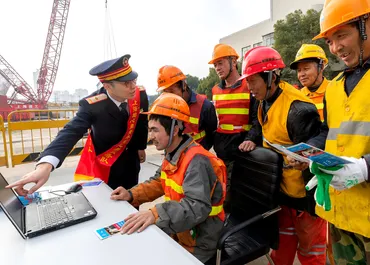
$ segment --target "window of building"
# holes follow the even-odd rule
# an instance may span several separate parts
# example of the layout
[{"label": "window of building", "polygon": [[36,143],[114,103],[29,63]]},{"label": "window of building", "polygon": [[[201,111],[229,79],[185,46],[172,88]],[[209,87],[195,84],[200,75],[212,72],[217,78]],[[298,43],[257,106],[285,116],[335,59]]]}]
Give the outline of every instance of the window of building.
[{"label": "window of building", "polygon": [[265,35],[261,38],[263,38],[263,45],[266,46],[271,47],[274,43],[274,33],[272,33],[274,32],[270,33],[266,35]]},{"label": "window of building", "polygon": [[258,42],[258,43],[253,44],[253,48],[254,47],[262,46],[263,43],[262,42]]},{"label": "window of building", "polygon": [[245,53],[249,50],[251,49],[251,45],[249,45],[242,48],[242,58],[244,58]]}]

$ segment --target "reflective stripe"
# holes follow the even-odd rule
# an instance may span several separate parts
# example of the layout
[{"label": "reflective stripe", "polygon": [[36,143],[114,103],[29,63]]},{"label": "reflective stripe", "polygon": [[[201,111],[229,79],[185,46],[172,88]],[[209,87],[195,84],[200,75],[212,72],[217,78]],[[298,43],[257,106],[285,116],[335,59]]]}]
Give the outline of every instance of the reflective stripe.
[{"label": "reflective stripe", "polygon": [[190,123],[195,124],[199,124],[199,119],[194,117],[190,117],[189,120]]},{"label": "reflective stripe", "polygon": [[315,105],[318,110],[324,109],[322,108],[324,107],[323,103],[318,103],[316,104]]},{"label": "reflective stripe", "polygon": [[220,124],[219,127],[224,130],[228,130],[230,131],[234,130],[243,129],[248,131],[252,127],[251,125],[235,126],[231,124]]},{"label": "reflective stripe", "polygon": [[324,245],[314,245],[310,248],[325,248],[328,246]]},{"label": "reflective stripe", "polygon": [[249,113],[249,109],[247,108],[216,108],[217,115],[218,114],[243,114],[248,115]]},{"label": "reflective stripe", "polygon": [[205,137],[206,133],[204,130],[202,131],[201,132],[194,135],[192,135],[192,137],[195,141],[201,138]]},{"label": "reflective stripe", "polygon": [[316,256],[323,255],[327,252],[326,251],[318,252],[311,252],[305,253],[301,251],[300,250],[300,254],[304,256],[314,255]]},{"label": "reflective stripe", "polygon": [[175,191],[180,194],[183,194],[183,190],[182,186],[178,185],[176,182],[171,179],[168,179],[166,173],[162,171],[161,174],[161,180],[162,178],[165,182],[165,185],[172,188]]},{"label": "reflective stripe", "polygon": [[166,202],[167,201],[171,200],[170,197],[165,196],[164,198]]},{"label": "reflective stripe", "polygon": [[281,232],[280,230],[279,234],[290,235],[296,235],[296,233],[294,232]]},{"label": "reflective stripe", "polygon": [[328,133],[327,140],[336,140],[338,134],[357,135],[366,136],[370,136],[370,122],[360,121],[347,121],[341,123],[340,128],[330,128]]},{"label": "reflective stripe", "polygon": [[295,228],[293,227],[289,227],[284,229],[288,230],[295,230]]},{"label": "reflective stripe", "polygon": [[246,100],[250,99],[250,94],[248,93],[234,93],[230,94],[221,94],[213,95],[212,99],[213,101],[220,100],[241,100],[246,99]]},{"label": "reflective stripe", "polygon": [[223,209],[223,205],[218,205],[220,206],[212,206],[212,209],[210,214],[208,215],[211,216],[215,216],[222,212]]}]

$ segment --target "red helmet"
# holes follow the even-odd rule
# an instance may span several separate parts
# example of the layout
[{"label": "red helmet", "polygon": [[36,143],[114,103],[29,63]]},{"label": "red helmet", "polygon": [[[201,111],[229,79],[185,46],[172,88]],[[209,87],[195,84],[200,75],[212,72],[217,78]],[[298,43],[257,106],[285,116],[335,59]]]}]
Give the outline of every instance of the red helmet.
[{"label": "red helmet", "polygon": [[243,79],[250,76],[258,73],[270,71],[284,68],[285,66],[280,54],[274,49],[269,47],[259,46],[249,50],[244,56],[242,67],[242,77],[239,79]]}]

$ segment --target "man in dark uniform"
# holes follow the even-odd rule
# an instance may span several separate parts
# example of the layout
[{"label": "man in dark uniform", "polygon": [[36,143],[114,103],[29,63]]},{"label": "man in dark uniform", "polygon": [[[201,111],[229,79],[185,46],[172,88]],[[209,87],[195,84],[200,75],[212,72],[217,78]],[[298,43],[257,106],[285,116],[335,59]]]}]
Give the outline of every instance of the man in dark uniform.
[{"label": "man in dark uniform", "polygon": [[[148,131],[147,116],[139,113],[148,111],[148,100],[145,90],[137,88],[136,83],[137,73],[133,71],[128,63],[130,55],[125,55],[119,58],[107,61],[91,69],[89,73],[98,77],[104,87],[79,102],[79,109],[76,115],[58,134],[55,140],[41,153],[35,170],[25,175],[22,179],[7,187],[17,187],[18,194],[32,193],[43,185],[48,179],[51,171],[60,166],[79,139],[90,129],[90,133],[75,173],[75,180],[90,179],[97,177],[101,178],[113,189],[122,186],[128,189],[137,184],[140,167],[140,162],[144,162]],[[28,192],[22,186],[31,182],[37,183]]]}]

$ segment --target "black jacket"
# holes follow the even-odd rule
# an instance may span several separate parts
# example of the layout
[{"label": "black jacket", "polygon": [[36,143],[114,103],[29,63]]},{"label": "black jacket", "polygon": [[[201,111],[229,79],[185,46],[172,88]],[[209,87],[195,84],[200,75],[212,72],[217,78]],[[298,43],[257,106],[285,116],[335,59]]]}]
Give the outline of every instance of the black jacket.
[{"label": "black jacket", "polygon": [[[92,139],[97,156],[106,151],[122,139],[127,129],[127,119],[120,111],[116,104],[107,96],[107,99],[91,104],[85,98],[80,100],[77,114],[58,134],[55,140],[41,153],[40,158],[49,155],[57,157],[60,161],[57,167],[60,166],[73,147],[91,127],[91,133]],[[112,166],[108,185],[114,188],[121,186],[129,188],[137,184],[140,165],[137,151],[146,149],[148,130],[148,126],[147,115],[140,114],[134,133],[126,149]],[[140,109],[143,111],[148,111],[148,99],[145,91],[140,91]],[[86,98],[88,98],[106,92],[103,87]]]}]

